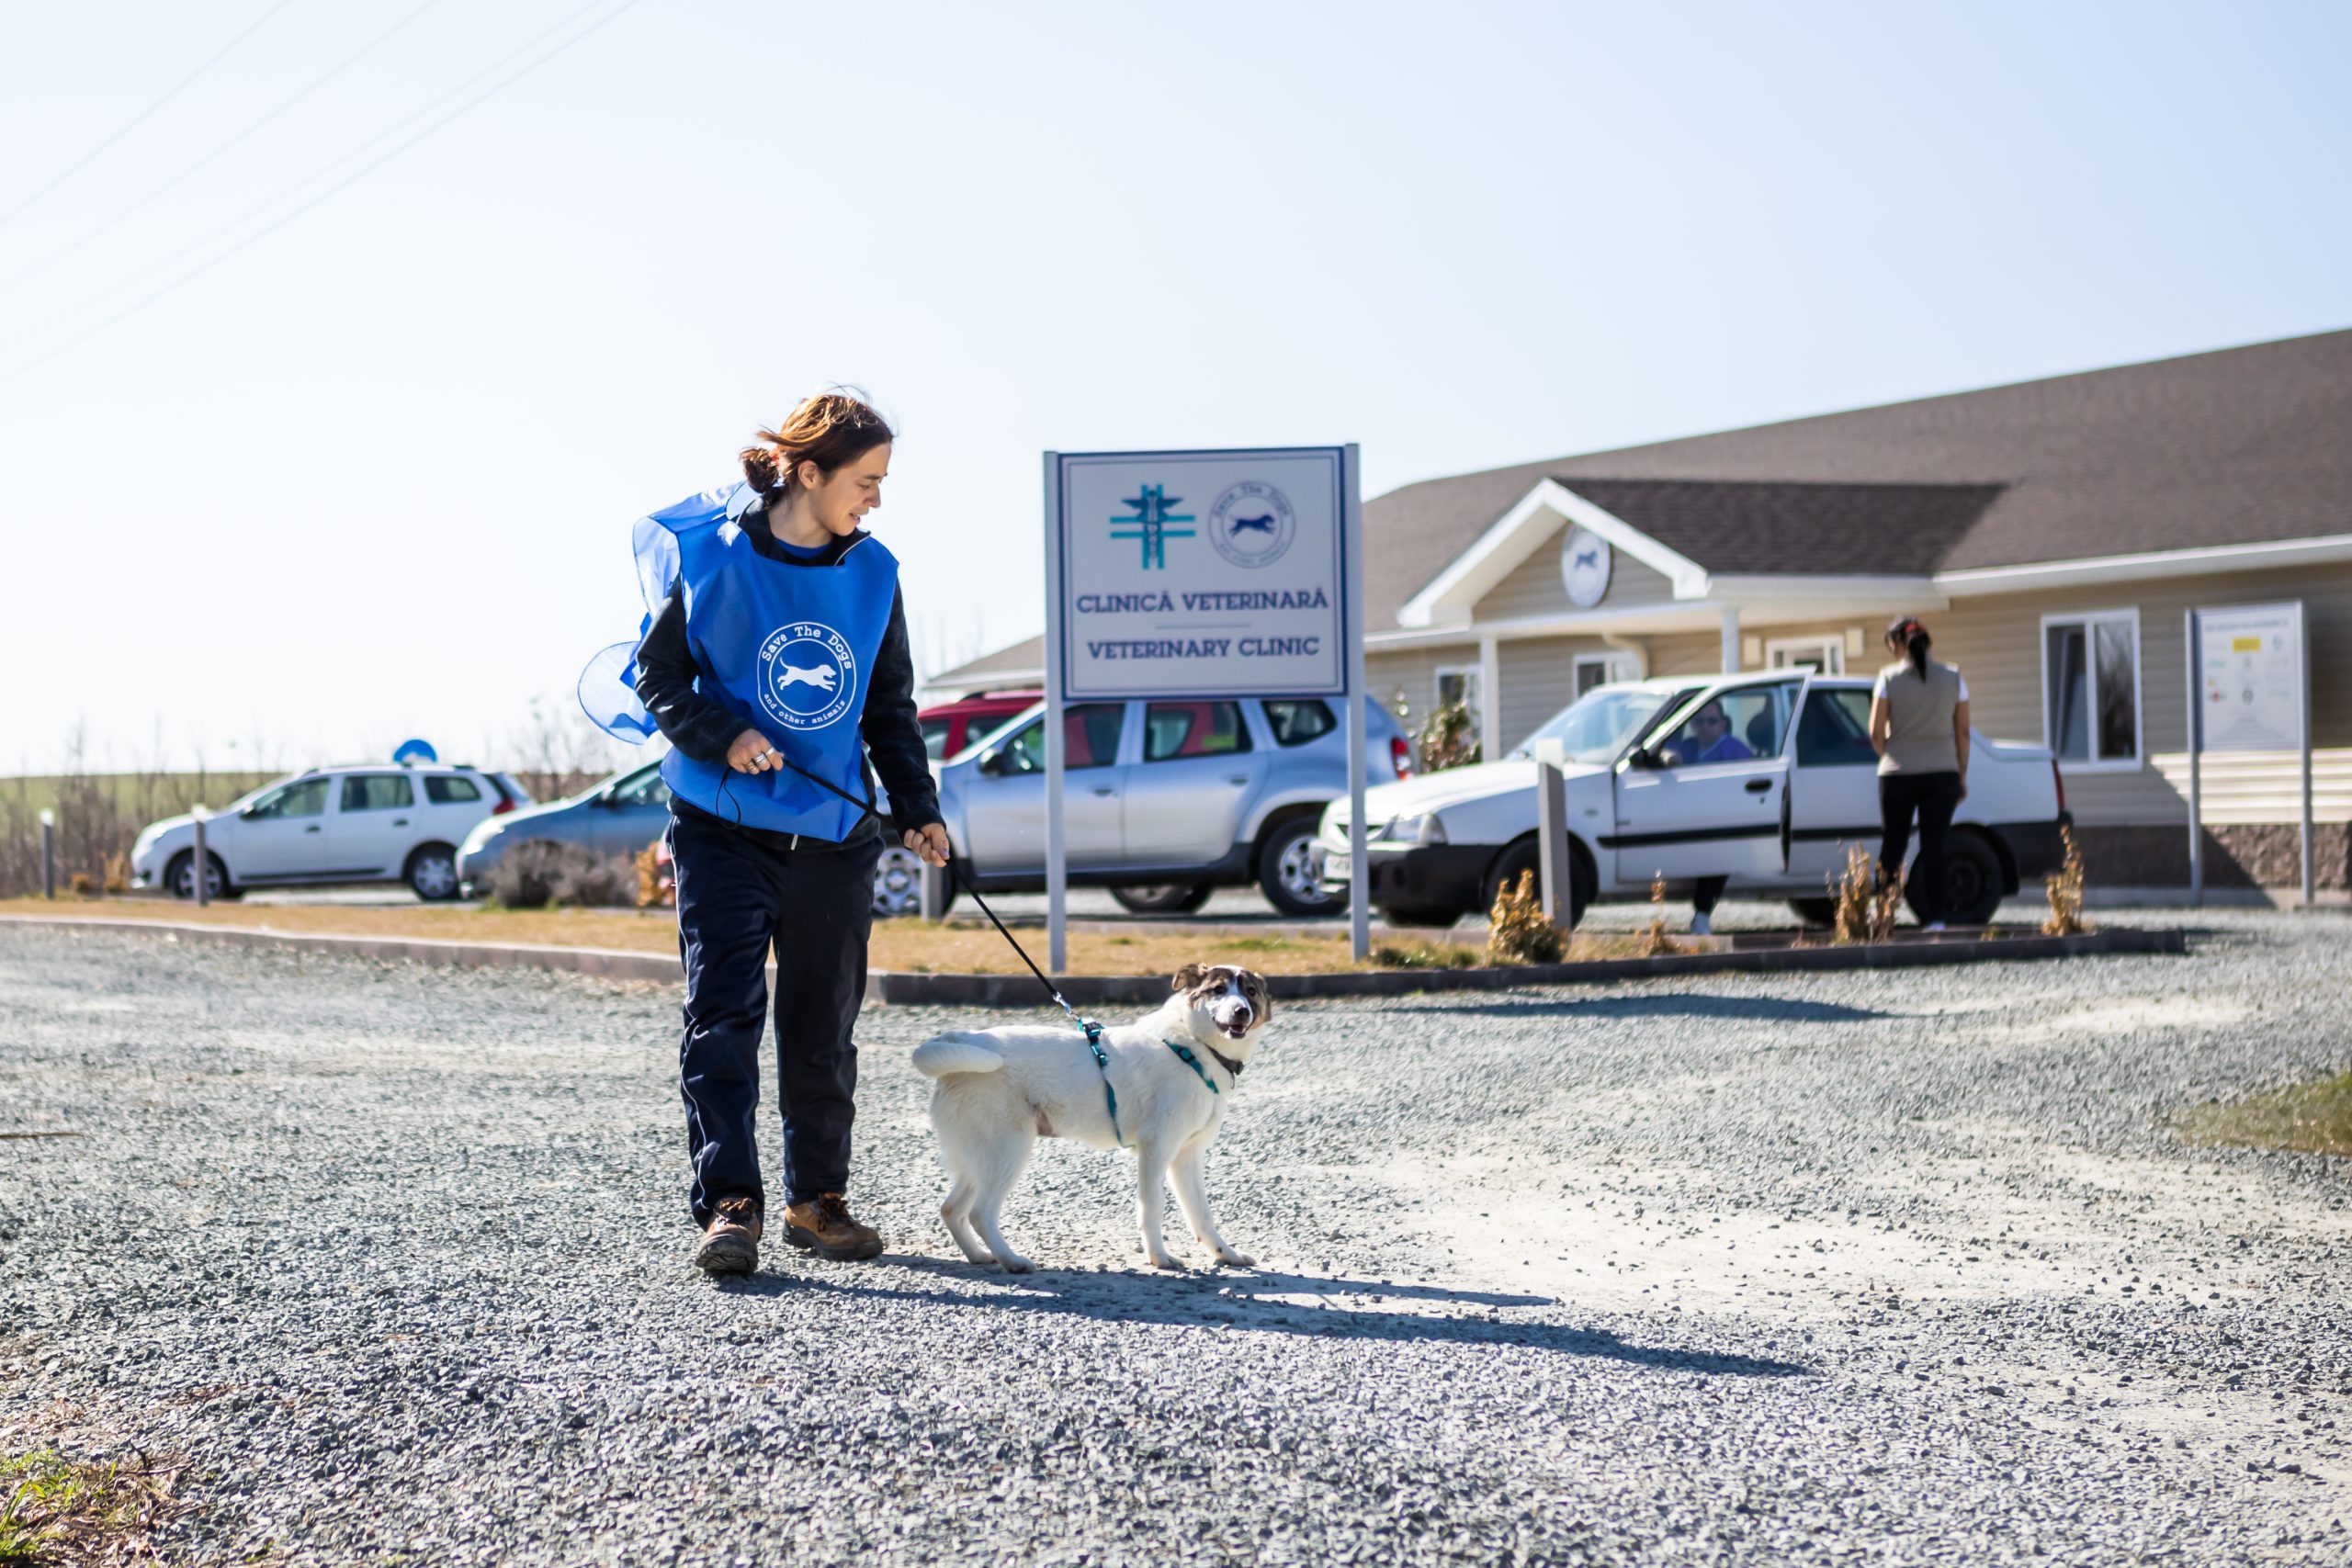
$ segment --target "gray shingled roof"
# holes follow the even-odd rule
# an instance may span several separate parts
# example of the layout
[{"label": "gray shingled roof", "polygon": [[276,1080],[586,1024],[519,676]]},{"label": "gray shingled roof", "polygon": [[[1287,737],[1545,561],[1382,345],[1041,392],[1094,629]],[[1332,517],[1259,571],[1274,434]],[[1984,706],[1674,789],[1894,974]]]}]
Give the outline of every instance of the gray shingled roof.
[{"label": "gray shingled roof", "polygon": [[1852,573],[1894,575],[2352,533],[2352,331],[2345,331],[1470,474],[1406,486],[1365,503],[1368,624],[1393,625],[1397,609],[1544,477],[1554,478],[1715,572],[1820,572],[1829,561]]}]

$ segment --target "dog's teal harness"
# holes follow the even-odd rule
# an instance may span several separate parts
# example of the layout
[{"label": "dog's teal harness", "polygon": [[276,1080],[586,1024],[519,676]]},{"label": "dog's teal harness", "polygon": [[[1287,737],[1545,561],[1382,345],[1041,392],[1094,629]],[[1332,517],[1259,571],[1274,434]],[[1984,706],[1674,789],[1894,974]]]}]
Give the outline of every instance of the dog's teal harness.
[{"label": "dog's teal harness", "polygon": [[[1094,1021],[1073,1014],[1102,1078],[1106,1106],[1115,1143],[1122,1147],[1129,1146],[1119,1126],[1116,1095],[1108,1076],[1108,1056],[1101,1043],[1103,1027]],[[1214,1095],[1221,1095],[1221,1090],[1189,1047],[1165,1038],[1161,1043],[1197,1075]],[[1244,1065],[1209,1047],[1210,1052],[1237,1080]]]}]

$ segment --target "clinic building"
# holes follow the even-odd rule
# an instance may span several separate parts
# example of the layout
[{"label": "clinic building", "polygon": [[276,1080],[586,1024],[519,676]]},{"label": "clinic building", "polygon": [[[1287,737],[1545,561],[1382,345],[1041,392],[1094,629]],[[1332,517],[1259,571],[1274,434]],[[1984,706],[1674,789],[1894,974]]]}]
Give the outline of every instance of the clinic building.
[{"label": "clinic building", "polygon": [[[1804,666],[1838,673],[1875,671],[1886,621],[1916,613],[1967,678],[1979,732],[2052,747],[2097,886],[2177,888],[2188,882],[2186,611],[2301,600],[2309,639],[2317,887],[2342,899],[2352,877],[2352,332],[2341,332],[1424,481],[1365,503],[1366,651],[1371,691],[1416,727],[1434,704],[1466,700],[1481,735],[1511,746],[1584,690],[1611,678]],[[2202,765],[2207,886],[2290,888],[2299,880],[2300,759],[2291,753],[2207,752]],[[928,688],[941,694],[1041,678],[1034,640],[945,673]]]}]

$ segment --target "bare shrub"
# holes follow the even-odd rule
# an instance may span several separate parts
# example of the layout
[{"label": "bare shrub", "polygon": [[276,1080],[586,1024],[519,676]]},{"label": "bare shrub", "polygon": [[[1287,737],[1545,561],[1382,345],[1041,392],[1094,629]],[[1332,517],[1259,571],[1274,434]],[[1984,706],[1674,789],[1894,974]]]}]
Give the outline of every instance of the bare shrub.
[{"label": "bare shrub", "polygon": [[508,908],[537,908],[554,905],[582,907],[628,907],[636,901],[637,876],[629,857],[599,855],[582,846],[545,840],[532,840],[516,845],[501,856],[490,877],[491,894],[499,904]]},{"label": "bare shrub", "polygon": [[673,900],[673,890],[663,877],[660,863],[661,840],[657,840],[643,848],[633,859],[637,882],[636,903],[639,908],[669,905]]},{"label": "bare shrub", "polygon": [[1566,934],[1547,917],[1542,904],[1535,871],[1523,871],[1514,884],[1500,888],[1490,913],[1490,927],[1487,953],[1488,963],[1496,964],[1553,964],[1562,961],[1567,947]]},{"label": "bare shrub", "polygon": [[1890,939],[1902,895],[1903,878],[1900,871],[1882,882],[1877,859],[1860,846],[1849,846],[1844,874],[1829,887],[1835,900],[1834,945],[1883,942]]},{"label": "bare shrub", "polygon": [[2062,868],[2045,878],[2050,914],[2041,928],[2044,934],[2058,936],[2083,933],[2091,929],[2082,918],[2086,865],[2070,828],[2061,827],[2064,853]]},{"label": "bare shrub", "polygon": [[1481,743],[1473,732],[1475,721],[1466,701],[1458,700],[1442,705],[1431,711],[1419,732],[1417,748],[1419,771],[1428,773],[1477,763],[1482,758]]}]

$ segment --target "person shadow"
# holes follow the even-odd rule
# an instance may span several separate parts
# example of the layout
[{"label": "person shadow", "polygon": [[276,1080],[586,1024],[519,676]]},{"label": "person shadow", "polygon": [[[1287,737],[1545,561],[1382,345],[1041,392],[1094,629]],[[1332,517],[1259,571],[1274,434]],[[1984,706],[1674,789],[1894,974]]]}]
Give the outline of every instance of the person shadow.
[{"label": "person shadow", "polygon": [[902,1302],[1092,1320],[1382,1342],[1515,1347],[1704,1375],[1732,1377],[1811,1377],[1815,1370],[1800,1363],[1724,1351],[1634,1343],[1606,1330],[1503,1317],[1502,1309],[1561,1305],[1552,1297],[1265,1269],[1224,1269],[1177,1274],[1131,1269],[1042,1269],[1028,1275],[1004,1275],[992,1268],[916,1254],[888,1254],[857,1267],[857,1272],[760,1273],[718,1280],[721,1292],[754,1297],[813,1292],[855,1300]]}]

